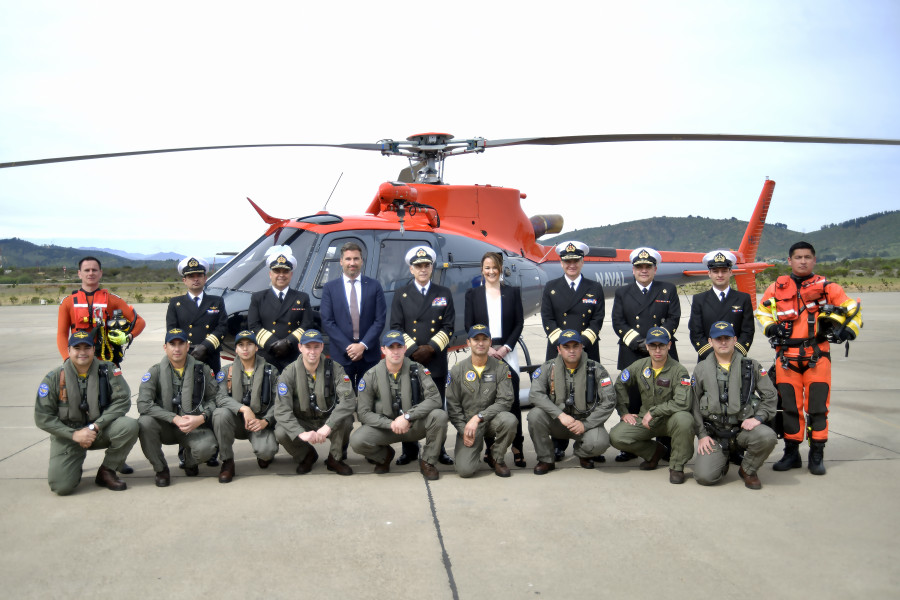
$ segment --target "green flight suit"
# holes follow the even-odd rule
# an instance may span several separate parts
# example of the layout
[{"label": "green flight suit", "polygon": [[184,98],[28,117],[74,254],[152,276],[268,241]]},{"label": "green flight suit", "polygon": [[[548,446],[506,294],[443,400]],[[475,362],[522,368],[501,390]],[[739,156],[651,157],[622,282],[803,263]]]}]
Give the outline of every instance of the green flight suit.
[{"label": "green flight suit", "polygon": [[[325,397],[325,357],[321,357],[315,373],[311,374],[307,371],[301,356],[285,368],[278,380],[275,408],[275,436],[277,440],[299,465],[313,448],[311,444],[299,439],[299,435],[308,431],[315,431],[327,424],[331,428],[330,441],[330,454],[335,461],[342,461],[342,445],[351,431],[356,401],[350,380],[339,363],[332,361],[332,397]],[[312,392],[316,399],[315,405],[310,404]]]},{"label": "green flight suit", "polygon": [[[257,458],[264,461],[272,461],[278,450],[278,444],[275,437],[275,401],[279,370],[257,354],[252,374],[249,377],[243,369],[239,358],[231,365],[217,375],[218,393],[216,400],[217,407],[213,413],[212,426],[219,448],[219,454],[222,460],[229,460],[234,458],[233,444],[236,439],[249,440],[253,451]],[[240,410],[243,406],[242,401],[249,391],[249,406],[257,419],[265,419],[269,425],[261,431],[247,431],[244,418]],[[269,380],[269,396],[263,401],[262,390],[266,367],[270,369]]]},{"label": "green flight suit", "polygon": [[[417,363],[421,392],[420,403],[412,406],[412,390],[410,380],[410,366],[412,361],[405,357],[397,378],[389,375],[384,358],[362,377],[358,386],[357,403],[357,414],[362,425],[351,434],[350,443],[355,452],[380,464],[386,459],[389,445],[399,442],[416,442],[425,437],[425,445],[420,456],[422,460],[435,466],[447,435],[448,414],[442,409],[442,399],[429,371]],[[394,411],[393,402],[398,393],[401,401],[400,412],[409,415],[410,427],[406,434],[395,434],[391,429],[391,422],[401,414]]]},{"label": "green flight suit", "polygon": [[[628,389],[636,386],[640,394],[641,405],[636,426],[622,421],[614,426],[610,433],[611,444],[618,449],[633,453],[647,460],[651,459],[656,449],[655,437],[670,436],[672,441],[670,468],[675,471],[683,471],[685,463],[693,456],[694,421],[691,412],[690,376],[684,366],[669,357],[658,375],[654,375],[650,356],[638,360],[622,371],[616,381],[617,411],[620,416],[627,415],[629,402]],[[648,411],[652,416],[647,429],[640,421]]]},{"label": "green flight suit", "polygon": [[[504,361],[488,356],[486,364],[480,375],[475,370],[470,356],[451,367],[446,388],[447,409],[450,421],[457,430],[454,458],[455,471],[464,478],[473,476],[481,464],[481,453],[486,436],[495,439],[491,452],[493,458],[497,463],[505,464],[505,455],[516,434],[518,420],[509,412],[513,403],[513,390],[510,370]],[[476,415],[481,415],[482,420],[477,429],[473,446],[467,447],[464,442],[465,425]]]},{"label": "green flight suit", "polygon": [[[601,455],[609,448],[610,440],[604,425],[614,408],[616,400],[611,379],[605,368],[599,363],[588,358],[586,353],[582,353],[580,361],[573,373],[566,368],[563,358],[559,356],[545,363],[533,373],[529,396],[532,406],[528,414],[528,428],[539,462],[554,464],[555,458],[551,436],[556,439],[575,439],[574,454],[582,458],[589,458]],[[558,417],[564,412],[583,423],[585,430],[581,435],[575,435],[560,422]],[[594,381],[595,397],[589,404],[586,394],[587,371],[588,361],[594,364]],[[566,406],[571,391],[574,406]]]},{"label": "green flight suit", "polygon": [[[168,358],[164,357],[160,363],[151,366],[142,378],[137,403],[139,412],[140,438],[142,451],[157,473],[164,471],[168,468],[162,448],[162,444],[171,445],[177,444],[185,447],[185,466],[192,467],[209,460],[217,452],[217,443],[211,425],[218,388],[215,376],[207,365],[188,355],[182,375],[173,369]],[[205,423],[185,435],[172,421],[179,415],[203,415]],[[195,365],[200,365],[202,372],[202,395],[196,407],[193,401]],[[177,392],[181,392],[181,408],[177,407],[173,401]]]},{"label": "green flight suit", "polygon": [[[740,448],[745,449],[742,465],[744,472],[750,475],[755,474],[775,447],[777,440],[775,432],[764,424],[775,415],[777,408],[777,395],[774,385],[766,372],[756,360],[743,358],[751,362],[754,376],[753,395],[748,403],[741,405],[742,385],[742,355],[735,350],[727,371],[719,365],[714,352],[710,352],[705,359],[698,363],[692,378],[692,411],[699,440],[712,435],[716,442],[711,454],[697,454],[694,464],[694,480],[703,485],[713,485],[723,478],[728,469],[731,436]],[[741,423],[752,416],[762,423],[750,430],[741,429]],[[721,401],[722,393],[727,390],[728,397],[724,407]]]},{"label": "green flight suit", "polygon": [[[36,397],[34,415],[35,424],[41,429],[51,434],[48,482],[51,490],[59,495],[67,495],[73,492],[80,482],[82,475],[82,467],[87,451],[71,438],[76,431],[92,423],[100,430],[89,450],[106,449],[102,465],[113,471],[118,470],[125,461],[138,436],[138,423],[133,419],[125,416],[131,406],[129,386],[122,375],[121,370],[112,363],[94,359],[89,367],[86,379],[79,377],[71,361],[67,359],[63,364],[46,375],[39,387]],[[99,371],[100,365],[105,365],[108,374],[109,390],[109,404],[101,414],[99,403],[99,387],[101,382]],[[65,370],[65,402],[60,399],[60,384],[61,370]],[[88,411],[86,415],[81,409],[82,397],[87,401]]]}]

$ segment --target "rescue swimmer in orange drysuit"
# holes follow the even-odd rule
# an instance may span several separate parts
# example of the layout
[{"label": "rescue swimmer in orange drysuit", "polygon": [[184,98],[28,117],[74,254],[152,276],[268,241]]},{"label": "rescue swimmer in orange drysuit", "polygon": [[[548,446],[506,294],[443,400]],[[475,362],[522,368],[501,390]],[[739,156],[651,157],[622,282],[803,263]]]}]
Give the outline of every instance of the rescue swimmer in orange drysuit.
[{"label": "rescue swimmer in orange drysuit", "polygon": [[811,244],[801,241],[790,246],[788,262],[792,271],[790,275],[782,275],[765,290],[755,315],[776,352],[776,386],[782,398],[785,448],[784,456],[773,466],[777,472],[803,466],[798,447],[806,431],[809,444],[808,469],[813,474],[824,475],[826,471],[823,461],[824,447],[828,437],[827,417],[830,403],[831,373],[830,343],[843,343],[855,339],[863,325],[858,303],[848,297],[841,286],[813,273],[816,263],[815,250]]},{"label": "rescue swimmer in orange drysuit", "polygon": [[82,282],[81,288],[74,291],[62,301],[59,308],[57,342],[60,353],[63,358],[68,358],[68,338],[75,331],[84,331],[94,336],[95,354],[103,360],[114,362],[116,366],[120,366],[126,346],[145,328],[145,321],[122,298],[100,287],[100,280],[102,276],[100,261],[93,257],[84,257],[79,262],[78,275]]}]

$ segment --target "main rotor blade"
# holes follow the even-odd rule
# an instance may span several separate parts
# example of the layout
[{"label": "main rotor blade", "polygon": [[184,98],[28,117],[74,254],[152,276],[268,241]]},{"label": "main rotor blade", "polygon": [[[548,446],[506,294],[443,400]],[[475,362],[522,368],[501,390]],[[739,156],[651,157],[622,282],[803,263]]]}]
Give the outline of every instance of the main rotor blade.
[{"label": "main rotor blade", "polygon": [[309,143],[305,144],[260,144],[216,146],[162,149],[101,154],[72,156],[0,163],[0,168],[7,168],[75,161],[99,159],[150,154],[229,149],[277,147],[330,147],[363,150],[380,151],[385,147],[381,144],[352,143],[348,144],[324,144]]},{"label": "main rotor blade", "polygon": [[884,139],[795,136],[750,135],[731,134],[602,134],[590,135],[528,138],[493,140],[485,140],[484,144],[486,148],[518,145],[564,145],[590,143],[621,142],[676,141],[722,141],[808,143],[833,144],[900,145],[900,140]]}]

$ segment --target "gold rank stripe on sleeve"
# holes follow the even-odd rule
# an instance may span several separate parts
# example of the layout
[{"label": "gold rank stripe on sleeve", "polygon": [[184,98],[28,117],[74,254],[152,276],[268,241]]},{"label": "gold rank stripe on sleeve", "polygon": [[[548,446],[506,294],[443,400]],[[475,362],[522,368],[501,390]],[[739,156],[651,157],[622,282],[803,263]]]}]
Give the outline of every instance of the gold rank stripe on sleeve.
[{"label": "gold rank stripe on sleeve", "polygon": [[561,329],[560,328],[556,328],[548,334],[548,338],[551,343],[555,344],[561,333]]},{"label": "gold rank stripe on sleeve", "polygon": [[[741,352],[744,356],[747,356],[748,351],[746,347],[739,343],[734,344],[740,353]],[[708,345],[707,343],[706,347],[710,347],[709,343]]]},{"label": "gold rank stripe on sleeve", "polygon": [[438,346],[441,351],[442,351],[448,347],[450,340],[449,336],[443,331],[441,331],[431,338]]},{"label": "gold rank stripe on sleeve", "polygon": [[409,348],[410,348],[416,345],[416,344],[415,340],[408,335],[409,334],[404,333],[404,344]]},{"label": "gold rank stripe on sleeve", "polygon": [[273,334],[267,330],[263,329],[257,333],[256,337],[257,345],[261,348],[263,348],[268,340]]},{"label": "gold rank stripe on sleeve", "polygon": [[[697,354],[702,354],[710,350],[712,345],[708,343],[697,349]],[[742,349],[741,350],[741,352],[746,355],[746,351]],[[741,347],[740,344],[737,344],[740,350]]]},{"label": "gold rank stripe on sleeve", "polygon": [[590,344],[594,344],[597,339],[597,335],[591,329],[586,329],[581,332],[582,336],[588,340]]},{"label": "gold rank stripe on sleeve", "polygon": [[292,337],[293,335],[297,340],[299,342],[304,332],[304,329],[300,328],[298,328],[291,333]]},{"label": "gold rank stripe on sleeve", "polygon": [[218,349],[220,342],[219,338],[212,334],[208,334],[204,340],[210,342],[213,346],[214,349]]},{"label": "gold rank stripe on sleeve", "polygon": [[622,342],[627,346],[636,338],[640,336],[639,332],[635,331],[634,329],[630,329],[622,336]]}]

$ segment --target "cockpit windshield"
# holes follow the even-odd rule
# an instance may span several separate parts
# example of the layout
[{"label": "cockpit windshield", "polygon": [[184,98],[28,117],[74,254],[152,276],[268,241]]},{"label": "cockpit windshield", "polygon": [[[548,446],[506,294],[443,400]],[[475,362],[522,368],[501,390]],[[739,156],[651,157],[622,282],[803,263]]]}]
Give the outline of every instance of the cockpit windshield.
[{"label": "cockpit windshield", "polygon": [[264,289],[270,285],[268,274],[269,270],[264,264],[265,252],[274,245],[289,245],[298,264],[293,272],[290,288],[296,287],[304,271],[313,246],[316,235],[301,229],[283,228],[270,235],[262,237],[216,272],[206,285],[213,288],[238,290],[253,292]]}]

